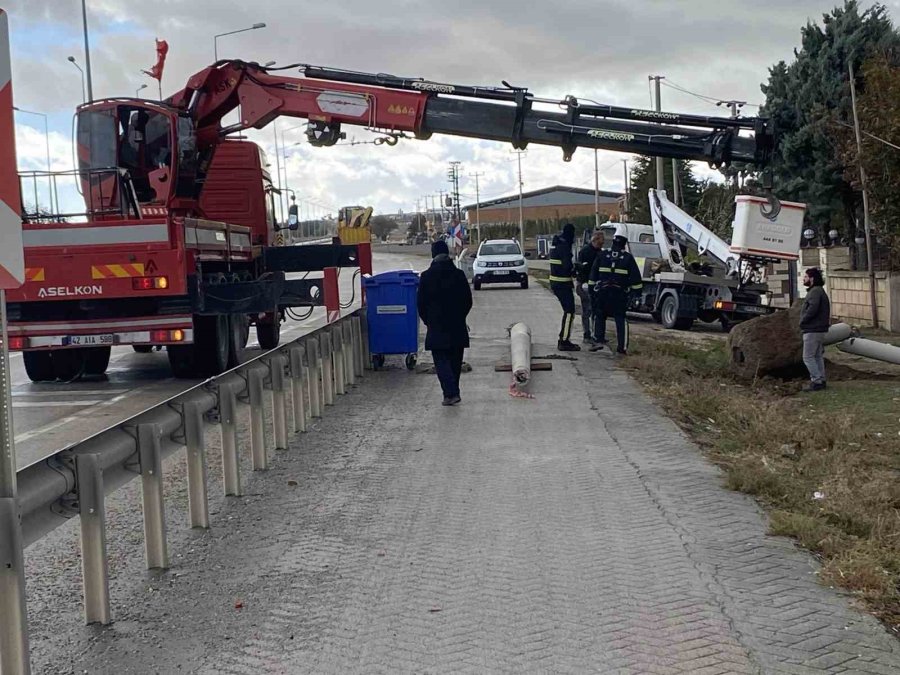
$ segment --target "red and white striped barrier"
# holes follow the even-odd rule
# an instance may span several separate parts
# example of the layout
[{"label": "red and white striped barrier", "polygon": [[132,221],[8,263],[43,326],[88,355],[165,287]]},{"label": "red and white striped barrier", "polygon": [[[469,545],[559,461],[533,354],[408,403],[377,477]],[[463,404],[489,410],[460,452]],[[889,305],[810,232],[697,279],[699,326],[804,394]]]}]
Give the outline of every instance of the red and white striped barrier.
[{"label": "red and white striped barrier", "polygon": [[22,285],[25,278],[21,215],[21,207],[15,145],[15,134],[11,77],[11,62],[8,27],[8,14],[0,8],[0,243],[0,289],[14,289]]}]

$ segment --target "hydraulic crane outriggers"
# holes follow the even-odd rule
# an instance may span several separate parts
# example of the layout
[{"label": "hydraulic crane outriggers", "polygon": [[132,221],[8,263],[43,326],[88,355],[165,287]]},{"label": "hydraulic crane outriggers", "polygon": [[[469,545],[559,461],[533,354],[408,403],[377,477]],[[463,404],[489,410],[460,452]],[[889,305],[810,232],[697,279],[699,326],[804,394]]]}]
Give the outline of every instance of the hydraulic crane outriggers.
[{"label": "hydraulic crane outriggers", "polygon": [[[532,143],[559,146],[568,161],[578,146],[726,164],[736,161],[763,166],[773,153],[775,139],[770,121],[762,118],[730,119],[586,104],[571,96],[561,100],[537,98],[523,88],[466,86],[296,64],[278,70],[236,60],[219,61],[191,77],[185,88],[164,102],[119,98],[94,101],[77,108],[77,169],[73,173],[85,198],[86,211],[77,219],[37,212],[23,214],[27,279],[23,287],[9,294],[10,346],[25,351],[25,364],[32,379],[64,379],[105,370],[112,344],[165,345],[176,375],[216,374],[235,362],[245,340],[248,320],[267,327],[265,346],[275,346],[280,316],[292,307],[322,304],[316,280],[288,280],[285,274],[341,266],[360,266],[363,273],[372,271],[368,245],[276,247],[270,218],[240,223],[227,212],[234,200],[221,200],[213,215],[204,194],[212,188],[217,163],[226,147],[237,153],[238,146],[228,137],[250,128],[261,128],[281,115],[308,119],[307,139],[315,146],[331,146],[343,138],[343,125],[359,125],[383,134],[389,145],[408,134],[423,140],[436,133],[504,141],[521,149]],[[240,122],[222,127],[223,118],[239,107]],[[265,161],[257,160],[260,169],[246,181],[259,183],[264,177]],[[234,185],[235,194],[246,192],[246,182]],[[287,70],[299,71],[303,78],[284,75]]]}]

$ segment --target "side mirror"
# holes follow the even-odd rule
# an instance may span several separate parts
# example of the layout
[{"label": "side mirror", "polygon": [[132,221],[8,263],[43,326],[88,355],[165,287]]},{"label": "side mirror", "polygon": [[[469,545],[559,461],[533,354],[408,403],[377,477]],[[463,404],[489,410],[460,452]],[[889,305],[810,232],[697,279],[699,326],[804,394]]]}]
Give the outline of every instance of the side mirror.
[{"label": "side mirror", "polygon": [[288,211],[288,229],[294,231],[298,230],[299,226],[298,211],[298,206],[295,204],[290,204]]}]

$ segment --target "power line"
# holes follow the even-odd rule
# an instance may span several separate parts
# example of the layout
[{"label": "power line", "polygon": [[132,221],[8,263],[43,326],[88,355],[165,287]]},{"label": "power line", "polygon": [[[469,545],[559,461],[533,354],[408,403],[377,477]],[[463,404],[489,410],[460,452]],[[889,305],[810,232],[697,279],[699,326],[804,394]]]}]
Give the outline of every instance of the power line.
[{"label": "power line", "polygon": [[[691,91],[667,79],[662,81],[661,84],[665,86],[695,97],[701,100],[705,101],[714,105],[723,99],[708,96]],[[748,105],[755,107],[761,107],[762,104],[752,103],[745,103]]]}]

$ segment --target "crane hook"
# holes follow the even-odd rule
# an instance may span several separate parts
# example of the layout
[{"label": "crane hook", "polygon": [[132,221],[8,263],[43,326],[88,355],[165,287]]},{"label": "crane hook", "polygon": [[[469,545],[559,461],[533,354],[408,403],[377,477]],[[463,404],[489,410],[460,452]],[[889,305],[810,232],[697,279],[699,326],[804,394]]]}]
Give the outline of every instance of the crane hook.
[{"label": "crane hook", "polygon": [[767,191],[765,196],[767,201],[765,204],[760,204],[759,208],[762,216],[771,221],[776,221],[780,212],[782,207],[780,202],[771,190]]}]

